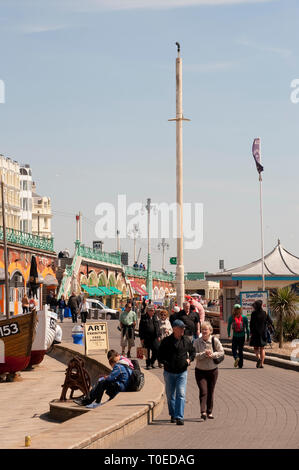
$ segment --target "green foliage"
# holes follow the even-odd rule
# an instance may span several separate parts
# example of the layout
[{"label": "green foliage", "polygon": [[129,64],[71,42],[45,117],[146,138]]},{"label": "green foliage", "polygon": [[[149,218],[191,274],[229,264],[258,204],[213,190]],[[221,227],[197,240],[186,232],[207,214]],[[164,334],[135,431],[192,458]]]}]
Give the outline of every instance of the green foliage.
[{"label": "green foliage", "polygon": [[[295,318],[288,318],[284,319],[283,324],[283,340],[287,342],[289,342],[295,339],[299,339],[299,318],[298,316]],[[275,321],[275,327],[276,325],[275,331],[274,340],[278,342],[280,335],[280,326],[277,321],[276,323]]]},{"label": "green foliage", "polygon": [[292,334],[296,334],[293,330],[297,324],[297,313],[299,298],[295,291],[293,291],[289,286],[278,289],[274,292],[270,292],[270,299],[269,303],[272,314],[276,319],[276,334],[279,341],[279,347],[282,347],[282,344],[286,336],[288,337]]}]

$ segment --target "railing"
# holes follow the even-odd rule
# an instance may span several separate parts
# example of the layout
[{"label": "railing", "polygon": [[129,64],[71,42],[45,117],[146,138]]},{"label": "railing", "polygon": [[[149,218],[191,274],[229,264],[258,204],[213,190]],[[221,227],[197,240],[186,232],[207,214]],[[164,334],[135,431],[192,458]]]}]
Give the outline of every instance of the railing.
[{"label": "railing", "polygon": [[168,281],[173,282],[171,281],[175,281],[176,277],[174,273],[166,273],[154,271],[152,271],[152,275],[153,279]]},{"label": "railing", "polygon": [[185,273],[185,280],[204,280],[205,278],[205,272],[189,272]]},{"label": "railing", "polygon": [[[76,247],[78,256],[79,256],[93,260],[106,262],[112,264],[123,266],[126,276],[129,276],[145,278],[147,277],[147,270],[122,265],[121,260],[121,253],[115,253],[115,254],[98,251],[96,251],[77,242],[76,243]],[[163,280],[166,281],[171,282],[175,281],[175,273],[167,273],[152,271],[152,275],[153,279]],[[71,275],[71,272],[68,274]]]},{"label": "railing", "polygon": [[[7,242],[19,244],[25,246],[44,250],[54,252],[54,238],[48,238],[39,236],[9,228],[6,228],[6,236]],[[3,240],[3,227],[0,227],[0,240]]]},{"label": "railing", "polygon": [[120,253],[118,254],[113,254],[104,252],[96,251],[91,248],[85,246],[81,244],[82,245],[78,245],[78,255],[82,257],[95,260],[117,265],[121,265],[121,257]]},{"label": "railing", "polygon": [[147,270],[144,270],[140,268],[136,268],[128,266],[124,266],[124,268],[126,276],[130,276],[146,278],[147,276]]},{"label": "railing", "polygon": [[[126,276],[140,277],[145,278],[147,277],[147,270],[143,270],[143,269],[126,266],[125,267],[125,272]],[[161,273],[163,272],[152,271],[152,278],[154,279],[167,281],[171,282],[175,281],[175,274],[173,273]]]}]

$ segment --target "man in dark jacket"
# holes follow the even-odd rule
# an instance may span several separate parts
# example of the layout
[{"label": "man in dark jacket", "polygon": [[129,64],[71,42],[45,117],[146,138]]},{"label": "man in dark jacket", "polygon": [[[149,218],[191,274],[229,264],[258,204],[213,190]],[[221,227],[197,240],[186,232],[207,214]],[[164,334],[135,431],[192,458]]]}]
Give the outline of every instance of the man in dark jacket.
[{"label": "man in dark jacket", "polygon": [[78,298],[75,294],[75,292],[72,292],[72,294],[69,299],[68,302],[68,307],[70,308],[72,317],[72,321],[73,323],[77,323],[77,317],[79,309],[80,302]]},{"label": "man in dark jacket", "polygon": [[159,321],[155,313],[155,308],[153,304],[150,304],[147,308],[147,313],[141,316],[139,327],[139,336],[143,347],[147,348],[146,370],[147,368],[147,371],[150,367],[155,368],[154,364],[157,358],[157,354],[159,347],[161,339],[161,333],[160,328]]},{"label": "man in dark jacket", "polygon": [[194,360],[196,353],[191,341],[184,333],[185,325],[181,320],[175,320],[172,325],[173,329],[173,333],[169,336],[164,338],[161,343],[158,352],[158,361],[164,365],[164,376],[169,413],[171,417],[171,422],[180,425],[184,425],[184,413],[187,377],[187,369],[191,362]]},{"label": "man in dark jacket", "polygon": [[174,321],[178,319],[182,321],[185,325],[185,329],[184,334],[192,340],[194,338],[199,336],[200,332],[200,325],[199,316],[195,309],[191,311],[190,308],[190,303],[186,301],[183,304],[183,309],[178,312],[170,317],[170,322],[173,324]]}]

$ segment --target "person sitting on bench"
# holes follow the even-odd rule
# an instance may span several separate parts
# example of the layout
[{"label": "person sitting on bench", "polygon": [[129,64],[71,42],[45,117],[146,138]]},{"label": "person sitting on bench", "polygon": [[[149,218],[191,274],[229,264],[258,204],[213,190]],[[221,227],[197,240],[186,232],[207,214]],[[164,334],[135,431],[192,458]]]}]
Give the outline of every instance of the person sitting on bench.
[{"label": "person sitting on bench", "polygon": [[119,363],[120,355],[117,353],[110,357],[109,363],[112,368],[112,372],[108,376],[100,377],[99,380],[91,390],[88,395],[79,398],[74,400],[75,403],[82,406],[87,406],[96,401],[96,404],[100,404],[103,396],[104,392],[108,395],[110,400],[116,396],[119,392],[123,392],[127,390],[130,381],[130,377],[133,372],[131,368]]}]

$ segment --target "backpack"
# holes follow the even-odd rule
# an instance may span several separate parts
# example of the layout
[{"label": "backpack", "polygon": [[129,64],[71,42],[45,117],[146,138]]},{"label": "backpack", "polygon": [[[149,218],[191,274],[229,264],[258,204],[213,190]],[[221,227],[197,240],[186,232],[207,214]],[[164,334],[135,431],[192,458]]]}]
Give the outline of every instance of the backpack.
[{"label": "backpack", "polygon": [[127,391],[139,391],[143,388],[145,380],[144,379],[144,374],[141,372],[138,360],[131,360],[132,364],[133,362],[134,369],[131,374],[130,376],[129,383],[127,389]]},{"label": "backpack", "polygon": [[233,324],[233,328],[234,332],[239,333],[243,331],[244,331],[243,319],[241,315],[239,318],[235,317],[234,316]]}]

